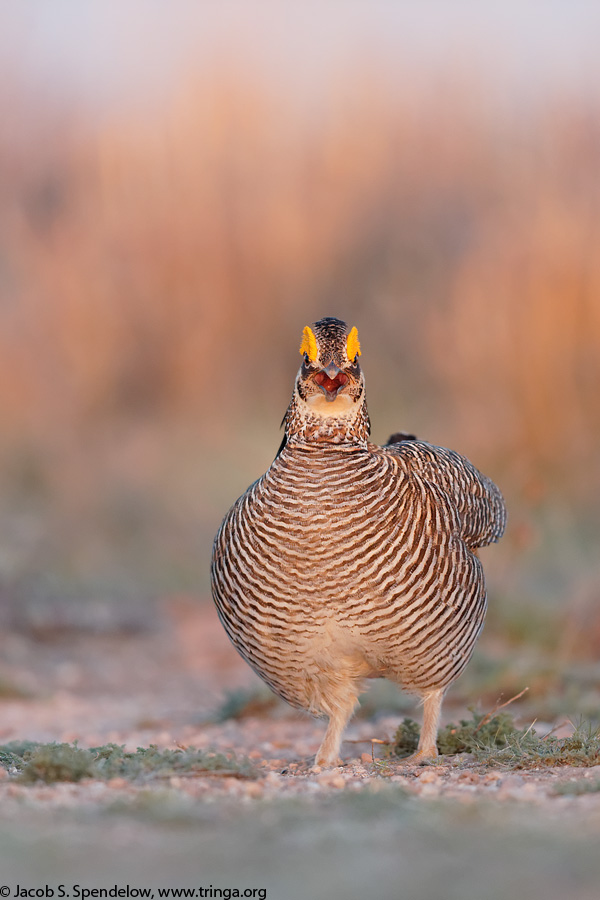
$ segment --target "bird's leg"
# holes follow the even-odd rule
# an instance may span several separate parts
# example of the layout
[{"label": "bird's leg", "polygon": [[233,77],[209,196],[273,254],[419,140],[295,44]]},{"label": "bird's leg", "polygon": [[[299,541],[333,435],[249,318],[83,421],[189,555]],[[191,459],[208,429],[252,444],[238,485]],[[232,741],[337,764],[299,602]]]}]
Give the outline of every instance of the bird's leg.
[{"label": "bird's leg", "polygon": [[348,702],[343,705],[337,706],[330,712],[328,726],[324,737],[315,759],[315,765],[327,767],[341,765],[342,761],[339,756],[342,735],[346,725],[354,710],[356,703],[356,693],[352,696],[347,698]]},{"label": "bird's leg", "polygon": [[324,658],[325,662],[315,674],[309,677],[307,693],[310,699],[310,708],[315,712],[327,715],[329,720],[326,732],[315,759],[315,764],[321,766],[336,766],[342,764],[339,755],[343,732],[356,707],[359,695],[363,689],[363,680],[369,669],[363,658],[353,653],[342,654],[338,653],[336,657]]},{"label": "bird's leg", "polygon": [[436,758],[438,754],[436,742],[437,738],[442,703],[445,692],[445,688],[428,693],[424,698],[423,707],[423,723],[416,753],[402,760],[402,764],[417,764]]}]

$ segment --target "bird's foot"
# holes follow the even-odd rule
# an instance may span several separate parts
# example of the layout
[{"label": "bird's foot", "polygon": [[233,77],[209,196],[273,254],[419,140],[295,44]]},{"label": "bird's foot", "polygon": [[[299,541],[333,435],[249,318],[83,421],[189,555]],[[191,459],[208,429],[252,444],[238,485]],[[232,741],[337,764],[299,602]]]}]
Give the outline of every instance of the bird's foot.
[{"label": "bird's foot", "polygon": [[432,748],[425,748],[417,750],[414,754],[399,760],[399,765],[422,765],[434,761],[438,756],[437,746]]},{"label": "bird's foot", "polygon": [[328,768],[341,766],[345,765],[339,756],[334,756],[323,753],[317,753],[314,764],[323,768]]}]

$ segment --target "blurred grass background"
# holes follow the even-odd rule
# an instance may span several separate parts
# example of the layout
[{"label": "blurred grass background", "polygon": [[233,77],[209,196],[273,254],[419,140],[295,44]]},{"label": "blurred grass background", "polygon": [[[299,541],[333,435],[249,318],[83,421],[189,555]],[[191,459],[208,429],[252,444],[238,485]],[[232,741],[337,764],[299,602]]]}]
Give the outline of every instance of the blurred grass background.
[{"label": "blurred grass background", "polygon": [[[450,48],[428,69],[379,57],[375,38],[357,59],[346,46],[346,65],[297,68],[298,53],[285,62],[285,43],[278,47],[280,79],[237,50],[246,38],[236,28],[236,43],[215,45],[152,94],[160,78],[148,57],[148,90],[135,102],[111,95],[99,105],[73,86],[46,77],[17,46],[4,58],[0,105],[0,583],[6,627],[41,626],[56,619],[97,627],[136,625],[152,620],[153,601],[183,592],[206,598],[212,536],[229,505],[269,464],[280,442],[279,424],[291,393],[301,328],[323,315],[336,315],[359,327],[375,441],[400,428],[465,453],[504,489],[511,517],[506,538],[486,556],[492,605],[480,667],[497,680],[494,655],[506,658],[506,643],[535,660],[544,685],[600,652],[600,452],[600,96],[595,89],[553,82],[543,90],[506,80],[481,48],[471,59]],[[138,4],[128,39],[145,41],[147,22]],[[401,54],[411,35],[387,33],[383,21],[378,35]],[[304,93],[289,85],[293,77],[306,83]],[[523,686],[514,663],[508,675]]]}]

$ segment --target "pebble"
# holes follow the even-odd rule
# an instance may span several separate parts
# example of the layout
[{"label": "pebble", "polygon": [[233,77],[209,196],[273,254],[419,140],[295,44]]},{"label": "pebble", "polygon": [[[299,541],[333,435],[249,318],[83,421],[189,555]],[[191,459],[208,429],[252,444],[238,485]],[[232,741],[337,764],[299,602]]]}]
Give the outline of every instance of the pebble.
[{"label": "pebble", "polygon": [[245,785],[245,794],[249,797],[258,797],[263,795],[264,791],[263,785],[259,782],[247,782]]},{"label": "pebble", "polygon": [[418,774],[418,778],[419,784],[426,784],[431,783],[438,782],[440,778],[440,774],[435,768],[431,767],[425,769],[420,773]]},{"label": "pebble", "polygon": [[519,787],[524,784],[525,779],[520,775],[515,774],[511,774],[506,776],[502,779],[501,784],[502,788],[510,788]]},{"label": "pebble", "polygon": [[422,796],[438,796],[441,792],[441,788],[439,784],[425,783],[419,793]]},{"label": "pebble", "polygon": [[321,773],[317,775],[317,782],[324,786],[339,788],[343,788],[346,784],[346,780],[338,768],[337,772],[335,769],[330,771]]},{"label": "pebble", "polygon": [[115,777],[107,780],[107,787],[115,789],[120,789],[128,787],[131,783],[126,779],[122,777]]},{"label": "pebble", "polygon": [[10,797],[20,797],[24,795],[25,789],[17,785],[9,784],[6,790],[6,795]]},{"label": "pebble", "polygon": [[457,780],[462,784],[469,784],[478,783],[481,781],[481,777],[478,773],[467,771],[460,774]]},{"label": "pebble", "polygon": [[263,780],[265,784],[272,787],[275,786],[279,787],[285,779],[285,777],[274,771],[269,771]]}]

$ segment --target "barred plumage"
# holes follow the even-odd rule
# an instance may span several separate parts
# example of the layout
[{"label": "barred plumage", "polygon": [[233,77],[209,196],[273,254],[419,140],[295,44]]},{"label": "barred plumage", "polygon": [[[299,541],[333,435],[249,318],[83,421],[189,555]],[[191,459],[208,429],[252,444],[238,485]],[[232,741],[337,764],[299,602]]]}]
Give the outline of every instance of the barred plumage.
[{"label": "barred plumage", "polygon": [[505,522],[504,500],[495,485],[458,454],[400,433],[382,448],[371,444],[356,330],[347,335],[345,322],[326,318],[305,329],[302,366],[286,416],[286,436],[272,467],[231,507],[215,539],[212,564],[213,594],[220,618],[238,651],[274,691],[296,707],[329,717],[329,726],[316,760],[324,766],[337,763],[342,732],[354,709],[365,678],[387,677],[424,698],[424,722],[415,761],[435,756],[439,715],[444,692],[466,666],[485,618],[486,596],[482,568],[474,550],[501,537]]}]

